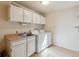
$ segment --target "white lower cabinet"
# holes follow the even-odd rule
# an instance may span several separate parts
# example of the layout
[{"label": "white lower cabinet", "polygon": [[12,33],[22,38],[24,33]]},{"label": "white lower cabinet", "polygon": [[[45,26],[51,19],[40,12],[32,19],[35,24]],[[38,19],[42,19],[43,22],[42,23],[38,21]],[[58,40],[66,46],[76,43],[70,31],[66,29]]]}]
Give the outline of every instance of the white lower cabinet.
[{"label": "white lower cabinet", "polygon": [[[19,39],[18,39],[15,41],[6,40],[6,45],[8,56],[13,57],[28,57],[32,55],[35,51],[35,36],[27,36],[27,37]],[[17,42],[17,40],[18,40],[18,41]]]},{"label": "white lower cabinet", "polygon": [[[13,57],[26,57],[26,38],[20,38],[22,39],[18,39],[14,41],[7,40],[6,43],[6,45],[8,56]],[[18,40],[18,41],[17,42],[17,40]]]},{"label": "white lower cabinet", "polygon": [[31,56],[35,51],[35,36],[31,36],[27,38],[27,56]]},{"label": "white lower cabinet", "polygon": [[20,41],[14,42],[10,42],[10,46],[11,44],[10,49],[11,49],[10,56],[15,57],[26,57],[26,39],[21,39]]},{"label": "white lower cabinet", "polygon": [[12,56],[15,57],[25,57],[26,55],[26,43],[23,43],[12,47]]}]

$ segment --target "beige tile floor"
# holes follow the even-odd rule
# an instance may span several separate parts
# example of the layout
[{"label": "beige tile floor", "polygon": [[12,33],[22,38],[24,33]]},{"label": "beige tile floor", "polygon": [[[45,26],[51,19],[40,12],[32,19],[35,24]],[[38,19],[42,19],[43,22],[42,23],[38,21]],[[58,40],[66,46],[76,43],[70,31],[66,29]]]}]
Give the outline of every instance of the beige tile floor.
[{"label": "beige tile floor", "polygon": [[55,46],[52,46],[42,51],[41,53],[37,54],[35,52],[34,56],[33,54],[32,57],[79,57],[79,52],[72,51],[67,49]]}]

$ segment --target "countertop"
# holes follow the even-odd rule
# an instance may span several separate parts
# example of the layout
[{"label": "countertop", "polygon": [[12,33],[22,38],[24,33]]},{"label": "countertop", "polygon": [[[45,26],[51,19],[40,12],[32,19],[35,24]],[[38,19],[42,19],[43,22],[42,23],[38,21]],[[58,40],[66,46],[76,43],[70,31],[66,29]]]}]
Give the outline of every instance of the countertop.
[{"label": "countertop", "polygon": [[34,36],[33,34],[28,36],[29,35],[25,36],[20,36],[16,34],[8,34],[3,37],[7,40],[13,41],[17,41],[27,37]]}]

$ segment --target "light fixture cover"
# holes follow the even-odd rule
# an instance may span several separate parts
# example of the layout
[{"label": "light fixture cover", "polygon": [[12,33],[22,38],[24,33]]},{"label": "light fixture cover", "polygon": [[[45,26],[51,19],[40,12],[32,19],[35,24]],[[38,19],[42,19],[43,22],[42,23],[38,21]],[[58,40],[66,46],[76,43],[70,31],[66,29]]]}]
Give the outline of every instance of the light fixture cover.
[{"label": "light fixture cover", "polygon": [[48,5],[49,3],[49,1],[45,0],[47,1],[42,1],[43,6],[44,5]]}]

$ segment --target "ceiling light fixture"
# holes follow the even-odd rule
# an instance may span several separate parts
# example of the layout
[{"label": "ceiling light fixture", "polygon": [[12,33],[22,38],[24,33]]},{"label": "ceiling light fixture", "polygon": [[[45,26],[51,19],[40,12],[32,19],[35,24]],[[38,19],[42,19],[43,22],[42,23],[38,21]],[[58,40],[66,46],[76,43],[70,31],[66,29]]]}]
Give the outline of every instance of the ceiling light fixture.
[{"label": "ceiling light fixture", "polygon": [[47,1],[42,1],[43,6],[44,5],[48,5],[49,3],[49,1],[45,0]]}]

